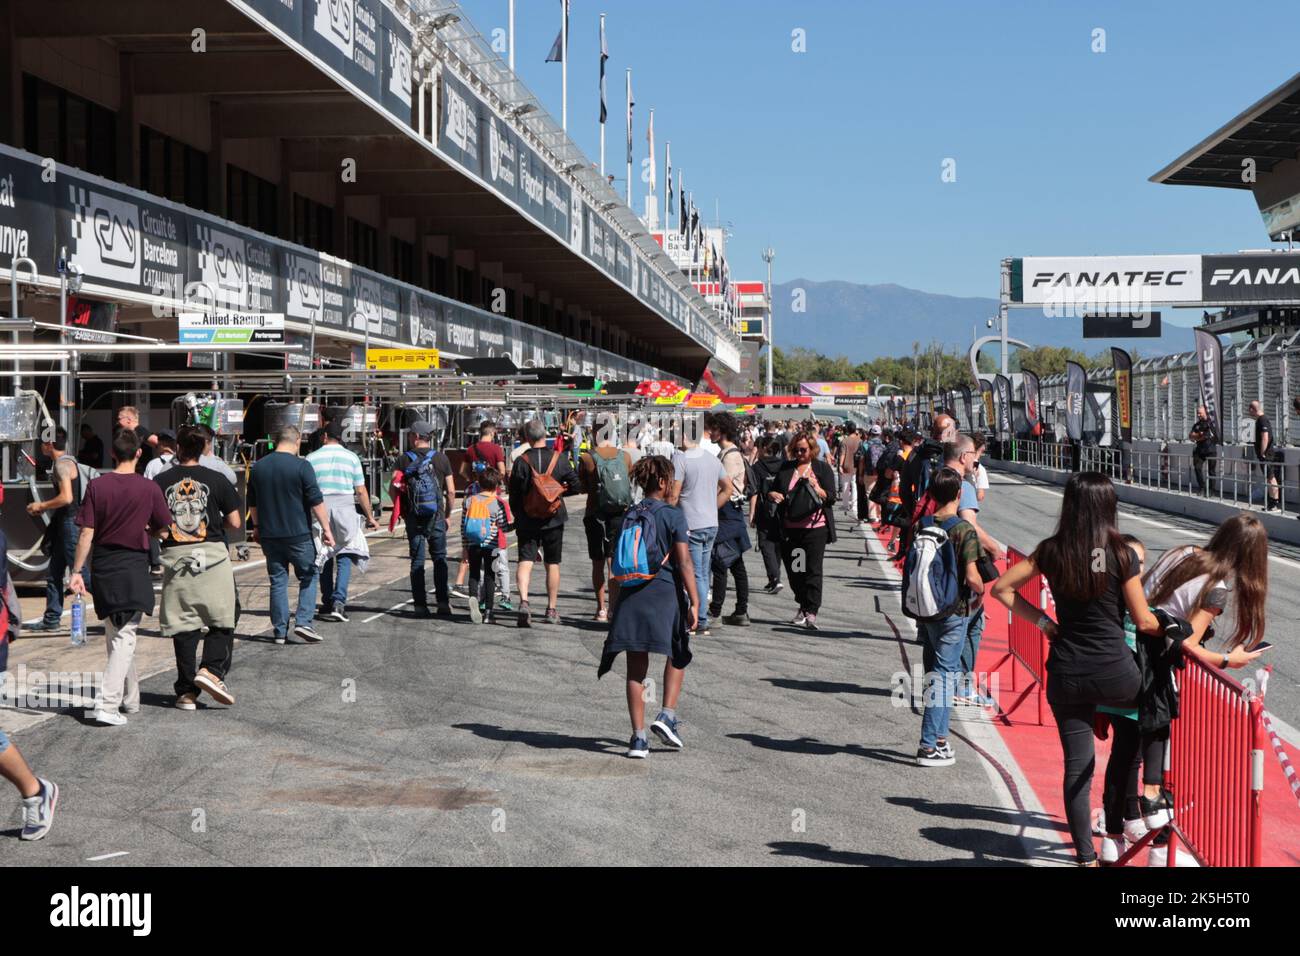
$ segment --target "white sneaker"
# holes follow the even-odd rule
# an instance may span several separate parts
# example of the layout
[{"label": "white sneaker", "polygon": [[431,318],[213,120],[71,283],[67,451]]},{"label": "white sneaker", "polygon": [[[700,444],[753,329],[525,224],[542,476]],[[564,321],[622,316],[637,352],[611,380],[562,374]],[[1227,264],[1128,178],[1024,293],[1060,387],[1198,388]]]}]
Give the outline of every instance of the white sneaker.
[{"label": "white sneaker", "polygon": [[1126,820],[1124,824],[1124,837],[1131,843],[1135,843],[1144,837],[1149,830],[1142,818],[1131,820]]},{"label": "white sneaker", "polygon": [[1112,864],[1118,861],[1128,849],[1127,841],[1122,837],[1104,836],[1101,841],[1100,860],[1103,864]]},{"label": "white sneaker", "polygon": [[807,616],[804,611],[800,610],[792,620],[790,624],[801,627],[806,625]]},{"label": "white sneaker", "polygon": [[108,726],[122,726],[128,723],[127,717],[120,713],[107,711],[100,709],[96,709],[90,716],[91,721]]}]

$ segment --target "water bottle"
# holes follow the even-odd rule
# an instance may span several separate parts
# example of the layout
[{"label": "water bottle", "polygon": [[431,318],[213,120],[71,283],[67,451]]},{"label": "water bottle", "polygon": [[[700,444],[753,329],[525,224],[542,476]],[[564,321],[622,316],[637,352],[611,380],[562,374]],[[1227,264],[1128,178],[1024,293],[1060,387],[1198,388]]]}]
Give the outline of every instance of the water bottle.
[{"label": "water bottle", "polygon": [[71,645],[79,647],[86,643],[84,616],[84,608],[81,595],[75,595],[71,605]]}]

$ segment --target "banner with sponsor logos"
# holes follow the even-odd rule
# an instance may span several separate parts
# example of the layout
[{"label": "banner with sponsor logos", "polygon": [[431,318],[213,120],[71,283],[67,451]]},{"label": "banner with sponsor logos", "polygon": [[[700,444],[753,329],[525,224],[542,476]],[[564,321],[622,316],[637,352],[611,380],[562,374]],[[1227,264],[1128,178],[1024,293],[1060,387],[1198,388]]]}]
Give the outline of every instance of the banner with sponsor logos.
[{"label": "banner with sponsor logos", "polygon": [[988,379],[980,378],[979,385],[983,408],[983,428],[988,429],[994,428],[995,416],[993,389],[992,383]]},{"label": "banner with sponsor logos", "polygon": [[996,413],[997,433],[999,438],[1005,439],[1013,437],[1012,416],[1012,390],[1010,380],[1002,374],[996,374],[994,381],[996,396]]},{"label": "banner with sponsor logos", "polygon": [[1200,378],[1201,404],[1205,406],[1208,419],[1212,427],[1216,442],[1224,441],[1223,413],[1222,346],[1217,336],[1205,330],[1195,329],[1195,349]]},{"label": "banner with sponsor logos", "polygon": [[1261,254],[1209,255],[1203,256],[1203,299],[1208,302],[1227,304],[1251,303],[1270,304],[1300,301],[1300,254],[1274,253]]},{"label": "banner with sponsor logos", "polygon": [[1039,396],[1039,377],[1032,370],[1022,369],[1022,378],[1025,407],[1025,418],[1028,427],[1032,433],[1038,425],[1040,419]]},{"label": "banner with sponsor logos", "polygon": [[1118,420],[1121,442],[1129,442],[1132,438],[1132,359],[1127,351],[1113,346],[1111,352],[1115,378],[1116,398],[1118,406]]},{"label": "banner with sponsor logos", "polygon": [[1072,361],[1066,361],[1066,430],[1068,438],[1074,441],[1081,441],[1083,433],[1084,393],[1086,389],[1086,373],[1082,366]]},{"label": "banner with sponsor logos", "polygon": [[1201,299],[1201,257],[1194,255],[1023,258],[1019,284],[1013,268],[1012,301],[1059,308],[1062,314],[1083,314],[1077,310],[1098,311],[1131,310],[1146,303],[1195,303]]},{"label": "banner with sponsor logos", "polygon": [[799,385],[801,395],[820,396],[858,396],[865,397],[870,394],[870,384],[866,382],[804,382]]},{"label": "banner with sponsor logos", "polygon": [[963,406],[965,427],[968,429],[974,428],[972,393],[969,385],[963,384],[958,386],[958,391],[961,395]]}]

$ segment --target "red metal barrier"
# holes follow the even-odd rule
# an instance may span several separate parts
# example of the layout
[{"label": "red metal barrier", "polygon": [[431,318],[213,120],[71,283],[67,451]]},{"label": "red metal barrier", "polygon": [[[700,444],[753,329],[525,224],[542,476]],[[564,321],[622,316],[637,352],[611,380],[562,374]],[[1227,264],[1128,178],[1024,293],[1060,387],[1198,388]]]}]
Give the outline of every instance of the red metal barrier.
[{"label": "red metal barrier", "polygon": [[[1008,654],[997,666],[1001,667],[1007,660],[1011,660],[1011,692],[1017,695],[1010,707],[999,707],[1007,717],[1024,702],[1024,696],[1031,692],[1034,696],[1038,726],[1044,725],[1044,716],[1047,646],[1046,636],[1035,624],[1023,620],[1008,611]],[[1047,596],[1042,576],[1037,573],[1018,589],[1018,593],[1036,607],[1045,609]],[[1029,673],[1031,685],[1022,696],[1019,692],[1018,683],[1019,669],[1017,663]],[[1027,556],[1013,548],[1008,548],[1007,570]]]}]

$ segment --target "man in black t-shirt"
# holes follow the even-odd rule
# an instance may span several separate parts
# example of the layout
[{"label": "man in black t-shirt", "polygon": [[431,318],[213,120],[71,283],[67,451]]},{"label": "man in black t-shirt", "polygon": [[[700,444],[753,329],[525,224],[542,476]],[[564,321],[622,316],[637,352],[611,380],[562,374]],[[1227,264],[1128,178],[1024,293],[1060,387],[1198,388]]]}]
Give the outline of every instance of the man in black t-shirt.
[{"label": "man in black t-shirt", "polygon": [[1278,481],[1278,472],[1280,467],[1281,455],[1274,446],[1270,420],[1263,413],[1261,403],[1257,400],[1250,402],[1248,413],[1255,421],[1255,435],[1254,450],[1261,471],[1266,477],[1266,511],[1280,507],[1280,491]]},{"label": "man in black t-shirt", "polygon": [[[235,488],[221,473],[198,464],[205,447],[205,434],[198,426],[187,425],[178,430],[176,463],[153,479],[161,489],[172,518],[160,551],[164,570],[160,619],[162,635],[173,639],[178,675],[175,686],[177,709],[196,711],[198,695],[205,690],[218,702],[231,706],[235,700],[223,681],[231,666],[237,594],[223,529],[238,530],[241,526],[241,503]],[[196,672],[195,659],[199,641],[204,641],[202,660]]]},{"label": "man in black t-shirt", "polygon": [[1192,457],[1193,471],[1199,488],[1204,496],[1210,492],[1205,473],[1208,462],[1209,476],[1212,481],[1217,478],[1216,445],[1217,439],[1205,405],[1197,408],[1197,418],[1189,433],[1189,437],[1195,444]]}]

